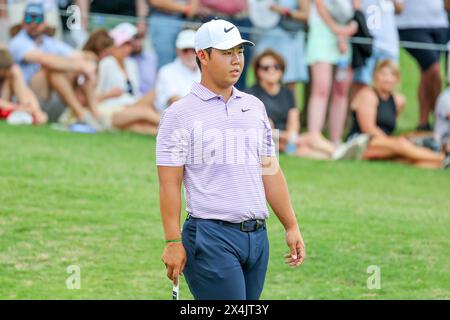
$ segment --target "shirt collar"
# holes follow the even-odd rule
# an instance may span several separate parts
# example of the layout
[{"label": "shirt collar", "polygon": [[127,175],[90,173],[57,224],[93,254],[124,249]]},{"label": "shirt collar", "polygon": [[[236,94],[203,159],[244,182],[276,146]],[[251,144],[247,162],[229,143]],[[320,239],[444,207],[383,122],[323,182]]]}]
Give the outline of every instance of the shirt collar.
[{"label": "shirt collar", "polygon": [[[31,37],[26,31],[27,30],[21,29],[18,34],[20,34],[22,36],[27,38],[35,43],[36,43],[36,39]],[[46,39],[46,34],[41,34],[40,36],[41,40],[39,45],[42,45]]]},{"label": "shirt collar", "polygon": [[[195,82],[192,87],[191,92],[193,94],[205,101],[206,101],[210,100],[214,98],[220,97],[219,95],[213,92],[201,84],[196,82]],[[235,98],[242,98],[243,94],[242,92],[237,89],[233,86],[232,90],[232,94],[230,98],[230,100],[231,100]]]}]

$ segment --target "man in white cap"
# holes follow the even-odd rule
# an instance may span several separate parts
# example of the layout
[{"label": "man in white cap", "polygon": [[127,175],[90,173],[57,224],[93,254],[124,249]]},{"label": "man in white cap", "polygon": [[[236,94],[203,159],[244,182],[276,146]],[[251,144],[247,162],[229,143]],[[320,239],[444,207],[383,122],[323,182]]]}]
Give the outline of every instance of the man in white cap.
[{"label": "man in white cap", "polygon": [[195,42],[195,30],[186,29],[179,33],[176,40],[176,52],[177,58],[172,62],[163,66],[158,73],[156,83],[156,106],[159,112],[161,112],[171,104],[189,93],[194,82],[200,82],[201,76],[200,71],[196,63]]},{"label": "man in white cap", "polygon": [[[156,156],[160,187],[160,207],[166,242],[162,260],[166,266],[168,277],[177,285],[179,275],[183,273],[195,299],[215,299],[228,300],[259,299],[263,288],[269,255],[269,248],[265,221],[268,217],[267,200],[286,231],[286,242],[290,251],[285,257],[286,263],[292,266],[299,266],[305,258],[305,247],[290,200],[286,181],[277,161],[270,125],[263,103],[255,97],[237,90],[234,86],[241,74],[244,65],[243,44],[254,45],[249,41],[243,40],[237,27],[224,20],[213,20],[202,25],[195,35],[195,46],[198,63],[201,69],[201,82],[193,85],[190,93],[165,110],[160,125],[157,139]],[[181,232],[180,226],[181,194],[182,182],[184,183],[187,217]]]}]

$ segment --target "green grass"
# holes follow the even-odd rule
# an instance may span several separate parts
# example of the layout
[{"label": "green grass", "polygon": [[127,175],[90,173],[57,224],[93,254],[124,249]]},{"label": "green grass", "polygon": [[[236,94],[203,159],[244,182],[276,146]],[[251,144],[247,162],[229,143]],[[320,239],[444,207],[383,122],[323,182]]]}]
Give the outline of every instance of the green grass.
[{"label": "green grass", "polygon": [[[132,134],[109,134],[87,135],[55,131],[47,127],[12,127],[0,122],[0,299],[170,299],[172,286],[165,276],[165,269],[160,259],[164,243],[159,211],[157,179],[154,155],[156,139]],[[287,252],[282,227],[273,214],[269,220],[268,228],[271,245],[271,258],[262,299],[391,299],[450,298],[450,249],[449,242],[450,218],[450,172],[423,170],[389,163],[319,162],[281,156],[281,164],[287,178],[293,202],[307,246],[308,257],[302,268],[292,269],[283,264],[282,256]],[[412,102],[417,72],[403,75],[409,106],[401,120],[401,129],[411,129],[417,116],[417,103]],[[81,267],[81,290],[68,290],[66,286],[67,268],[70,264]],[[371,264],[381,267],[381,290],[369,290],[365,284],[370,275],[365,271]],[[181,298],[192,298],[185,283],[181,283]],[[412,71],[411,61],[402,55],[402,67]]]}]

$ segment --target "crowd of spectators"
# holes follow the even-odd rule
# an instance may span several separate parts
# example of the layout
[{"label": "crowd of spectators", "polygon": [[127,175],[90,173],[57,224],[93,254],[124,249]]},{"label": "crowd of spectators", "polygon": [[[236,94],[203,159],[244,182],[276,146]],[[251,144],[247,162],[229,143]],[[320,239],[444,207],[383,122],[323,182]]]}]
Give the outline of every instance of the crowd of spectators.
[{"label": "crowd of spectators", "polygon": [[[145,134],[156,135],[161,114],[174,102],[189,93],[193,83],[200,81],[200,71],[196,63],[194,40],[197,25],[214,18],[225,19],[238,26],[244,38],[252,38],[257,46],[244,51],[246,65],[236,87],[251,93],[263,101],[277,140],[281,151],[291,155],[320,159],[388,159],[423,167],[436,168],[450,166],[450,88],[442,92],[441,61],[442,48],[449,40],[449,0],[416,1],[412,0],[197,0],[0,0],[0,117],[12,124],[43,124],[54,121],[68,130],[84,126],[94,131],[127,130]],[[407,103],[403,95],[397,91],[401,71],[398,67],[401,41],[420,69],[420,80],[417,91],[419,122],[411,125],[416,133],[407,137],[394,136],[398,116]],[[304,87],[304,100],[300,101],[298,94],[300,87]],[[301,128],[301,108],[306,126]]]}]

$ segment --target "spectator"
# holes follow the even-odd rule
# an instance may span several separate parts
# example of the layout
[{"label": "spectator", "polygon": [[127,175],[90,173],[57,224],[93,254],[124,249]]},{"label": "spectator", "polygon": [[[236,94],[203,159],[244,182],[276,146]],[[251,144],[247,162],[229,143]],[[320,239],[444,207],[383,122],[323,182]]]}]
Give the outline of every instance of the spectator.
[{"label": "spectator", "polygon": [[256,83],[248,92],[257,97],[264,103],[272,128],[280,130],[279,135],[273,134],[279,137],[279,145],[280,151],[299,156],[318,159],[330,159],[347,158],[352,154],[355,159],[363,152],[365,147],[363,139],[355,140],[345,146],[337,151],[335,146],[329,141],[324,138],[320,132],[314,133],[307,133],[299,135],[300,129],[300,115],[299,110],[295,107],[295,103],[293,93],[285,86],[281,84],[285,67],[285,63],[282,57],[273,50],[269,49],[264,51],[254,59],[254,68]]},{"label": "spectator", "polygon": [[[397,18],[397,26],[399,30],[400,40],[405,41],[418,42],[426,44],[444,44],[447,38],[448,20],[444,7],[444,0],[419,1],[413,0],[404,0],[404,10]],[[405,48],[417,62],[420,66],[421,74],[418,90],[418,96],[420,108],[420,115],[419,124],[416,130],[423,131],[431,131],[431,126],[429,122],[430,113],[432,112],[441,89],[440,60],[440,51],[434,50]]]},{"label": "spectator", "polygon": [[137,33],[137,28],[133,25],[129,23],[121,23],[109,32],[114,41],[114,46],[110,55],[100,61],[99,70],[99,80],[97,86],[97,92],[100,97],[101,102],[99,108],[103,123],[106,128],[113,128],[147,134],[156,134],[159,121],[159,115],[153,108],[154,95],[153,91],[142,97],[139,90],[139,74],[136,63],[130,57],[132,50],[132,42],[134,37]]},{"label": "spectator", "polygon": [[195,43],[194,44],[195,31],[187,29],[180,32],[176,41],[176,51],[177,57],[173,62],[162,67],[158,73],[156,87],[156,106],[158,111],[161,112],[170,105],[184,96],[189,93],[194,82],[200,82],[201,74],[196,62]]},{"label": "spectator", "polygon": [[[11,40],[9,48],[16,62],[21,68],[26,81],[37,96],[44,110],[52,115],[55,108],[61,114],[62,103],[55,100],[52,90],[56,91],[60,99],[65,102],[77,118],[96,129],[101,131],[101,127],[96,118],[98,114],[95,104],[95,93],[94,89],[96,78],[94,64],[86,59],[82,53],[74,50],[69,46],[62,42],[47,36],[43,33],[46,27],[43,5],[34,3],[30,3],[25,10],[21,31]],[[80,88],[87,102],[86,107],[77,99],[76,88]]]},{"label": "spectator", "polygon": [[[221,0],[200,0],[200,8],[204,10],[201,12],[208,15],[203,19],[203,23],[215,18],[218,18],[226,20],[234,24],[241,32],[243,38],[251,38],[250,29],[252,25],[251,21],[248,15],[248,8],[247,1],[237,0],[229,0],[225,1]],[[241,76],[235,86],[240,90],[245,90],[246,86],[247,72],[249,64],[244,64],[244,68]],[[245,48],[244,53],[244,61],[250,61],[252,56],[252,48]]]},{"label": "spectator", "polygon": [[[7,6],[7,0],[0,0],[0,30],[7,30],[9,25],[8,13]],[[1,32],[0,35],[0,43],[7,43],[9,40],[9,36],[8,32]]]},{"label": "spectator", "polygon": [[47,30],[48,34],[59,40],[62,40],[62,25],[60,17],[58,4],[58,0],[7,0],[5,1],[8,5],[8,11],[9,25],[14,29],[22,24],[22,14],[27,5],[31,3],[37,3],[42,5],[45,13],[46,19]]},{"label": "spectator", "polygon": [[62,28],[62,38],[64,42],[68,44],[74,48],[76,48],[78,44],[72,35],[73,24],[77,22],[74,16],[75,13],[74,8],[75,0],[58,0],[59,16],[61,22]]},{"label": "spectator", "polygon": [[[92,32],[89,38],[86,42],[83,48],[83,53],[86,58],[94,63],[98,67],[100,61],[111,53],[114,44],[113,40],[105,29],[99,29],[93,32]],[[65,125],[76,123],[77,121],[76,117],[72,114],[71,110],[67,110],[59,117],[58,122],[59,122]],[[115,89],[97,98],[101,101],[105,100],[112,97],[115,97],[122,94],[122,91]],[[77,87],[76,92],[78,100],[83,104],[86,104],[86,100],[81,90]]]},{"label": "spectator", "polygon": [[262,33],[261,37],[257,43],[255,50],[258,54],[268,48],[272,49],[282,56],[286,62],[286,71],[284,75],[283,81],[294,93],[296,83],[308,81],[308,73],[304,57],[305,35],[305,26],[308,20],[310,3],[310,0],[285,0],[277,2],[279,4],[273,4],[271,8],[273,11],[277,12],[283,16],[281,22],[277,27],[267,30]]},{"label": "spectator", "polygon": [[146,34],[142,32],[138,32],[134,38],[132,42],[132,57],[138,66],[140,83],[139,81],[139,90],[141,94],[145,94],[154,89],[156,79],[157,67],[157,57],[154,53],[147,50],[143,47],[143,40]]},{"label": "spectator", "polygon": [[6,48],[0,48],[0,118],[6,118],[15,111],[23,111],[31,115],[33,123],[38,125],[47,123],[47,115],[41,110],[36,97],[26,84],[20,69],[14,62],[12,57]]},{"label": "spectator", "polygon": [[151,8],[149,20],[151,41],[158,58],[158,69],[174,60],[176,56],[175,44],[177,36],[182,29],[185,23],[185,19],[190,19],[197,15],[201,15],[199,7],[199,0],[148,0]]},{"label": "spectator", "polygon": [[[447,155],[447,161],[446,165],[450,167],[450,159],[448,155],[450,154],[450,87],[449,87],[441,93],[437,100],[435,112],[435,120],[434,137],[438,142],[442,149]],[[449,80],[446,81],[450,82]]]},{"label": "spectator", "polygon": [[[378,62],[382,60],[389,60],[398,64],[399,56],[399,38],[395,19],[395,15],[401,13],[403,8],[401,0],[362,0],[362,10],[369,22],[369,29],[373,37],[373,47],[371,57],[366,61],[365,65],[355,70],[351,92],[353,97],[357,92],[366,86],[371,85],[374,70]],[[376,20],[370,17],[376,17]]]},{"label": "spectator", "polygon": [[[351,12],[346,16],[337,17],[331,15],[330,2],[323,0],[317,0],[311,4],[309,28],[306,56],[307,63],[311,68],[311,94],[308,104],[308,117],[307,121],[308,131],[312,133],[317,133],[323,130],[329,98],[331,92],[329,128],[330,138],[335,145],[339,145],[341,140],[347,114],[348,92],[350,84],[350,65],[351,49],[347,39],[357,31],[357,24],[353,21],[346,24],[342,23],[352,16]],[[339,64],[335,80],[333,82],[333,65]],[[349,6],[352,0],[347,0]],[[344,1],[334,3],[347,3]]]},{"label": "spectator", "polygon": [[400,94],[394,93],[394,87],[399,83],[399,71],[397,66],[393,62],[386,60],[379,63],[375,70],[373,87],[368,87],[361,89],[352,101],[351,106],[353,123],[352,128],[349,134],[349,139],[360,134],[367,134],[371,136],[368,148],[365,152],[363,158],[369,160],[391,160],[420,167],[431,168],[442,168],[445,157],[444,153],[436,153],[426,148],[415,145],[406,138],[393,136],[396,126],[396,119],[401,112],[405,105],[405,98]]},{"label": "spectator", "polygon": [[114,41],[107,31],[104,29],[99,29],[93,32],[92,32],[89,38],[83,47],[83,51],[88,57],[90,59],[94,61],[98,64],[102,59],[111,54],[114,45]]},{"label": "spectator", "polygon": [[[81,13],[82,32],[74,32],[74,36],[79,46],[81,47],[88,37],[88,32],[98,29],[110,29],[121,22],[128,22],[136,25],[139,32],[145,34],[147,30],[146,19],[148,12],[148,6],[146,0],[76,0],[75,4],[79,6]],[[119,20],[116,15],[121,15]]]}]

